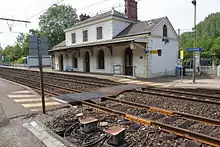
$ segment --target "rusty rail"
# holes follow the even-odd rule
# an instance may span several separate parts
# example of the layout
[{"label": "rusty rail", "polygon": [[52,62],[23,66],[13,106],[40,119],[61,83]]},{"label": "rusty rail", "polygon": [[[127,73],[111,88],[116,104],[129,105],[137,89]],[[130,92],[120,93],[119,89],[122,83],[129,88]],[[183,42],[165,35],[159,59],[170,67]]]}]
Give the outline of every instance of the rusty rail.
[{"label": "rusty rail", "polygon": [[215,95],[210,95],[199,93],[195,93],[191,92],[181,91],[170,89],[157,88],[147,87],[148,88],[144,88],[144,90],[151,90],[164,92],[171,93],[181,94],[185,95],[198,96],[206,98],[215,99],[219,99],[220,101],[220,97]]},{"label": "rusty rail", "polygon": [[[68,88],[67,88],[60,86],[52,84],[51,84],[44,82],[45,85],[57,88],[62,89],[66,91],[77,92],[81,92],[81,91]],[[22,77],[14,75],[9,75],[12,77],[14,77],[25,80],[36,83],[39,83],[39,81],[36,81],[32,79],[29,79]],[[5,74],[6,76],[6,73],[2,73],[0,74]]]},{"label": "rusty rail", "polygon": [[207,100],[195,98],[191,98],[183,96],[178,96],[166,94],[159,93],[157,92],[143,91],[134,90],[133,92],[136,92],[144,94],[156,95],[157,96],[168,97],[176,99],[187,100],[199,102],[204,103],[213,104],[220,105],[220,102],[211,100]]},{"label": "rusty rail", "polygon": [[160,127],[164,131],[175,134],[176,135],[181,136],[185,138],[192,139],[199,142],[214,146],[219,147],[220,145],[220,139],[212,137],[198,133],[177,127],[172,126],[161,123],[151,120],[150,120],[133,115],[127,114],[126,113],[115,110],[108,108],[95,104],[83,101],[82,100],[82,104],[85,105],[86,105],[92,108],[100,111],[114,114],[124,118],[131,121],[144,125],[152,125]]},{"label": "rusty rail", "polygon": [[203,117],[189,114],[175,111],[171,111],[155,107],[150,106],[148,105],[136,103],[118,99],[106,97],[107,98],[103,98],[103,99],[107,99],[107,100],[116,102],[125,104],[130,106],[139,108],[143,109],[147,109],[147,110],[156,112],[167,115],[171,116],[176,115],[189,119],[190,119],[204,123],[207,123],[213,125],[220,126],[220,120],[208,118],[207,117]]}]

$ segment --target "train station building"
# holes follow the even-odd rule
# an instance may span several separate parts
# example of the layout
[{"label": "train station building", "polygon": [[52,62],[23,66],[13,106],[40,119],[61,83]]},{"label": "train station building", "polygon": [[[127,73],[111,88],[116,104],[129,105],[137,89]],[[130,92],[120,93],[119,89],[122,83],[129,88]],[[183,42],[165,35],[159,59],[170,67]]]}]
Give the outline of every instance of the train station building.
[{"label": "train station building", "polygon": [[66,71],[66,70],[80,72],[84,72],[104,74],[128,76],[147,78],[157,77],[167,75],[174,75],[178,57],[178,49],[179,47],[178,36],[171,23],[167,17],[157,18],[151,20],[143,21],[138,20],[137,3],[135,0],[125,0],[125,14],[117,11],[113,9],[110,11],[97,15],[93,17],[81,16],[81,21],[70,28],[64,30],[66,39],[62,42],[51,49],[50,52],[53,58],[53,65],[55,70]]}]

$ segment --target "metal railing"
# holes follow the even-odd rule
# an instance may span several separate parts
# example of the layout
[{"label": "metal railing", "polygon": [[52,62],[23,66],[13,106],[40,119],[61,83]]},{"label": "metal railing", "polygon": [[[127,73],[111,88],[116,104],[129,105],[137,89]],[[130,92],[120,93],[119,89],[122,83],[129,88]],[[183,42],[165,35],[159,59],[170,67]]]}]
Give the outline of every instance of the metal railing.
[{"label": "metal railing", "polygon": [[136,75],[136,68],[138,67],[134,66],[130,66],[118,65],[113,65],[113,74],[116,75],[124,75],[131,76],[135,77]]}]

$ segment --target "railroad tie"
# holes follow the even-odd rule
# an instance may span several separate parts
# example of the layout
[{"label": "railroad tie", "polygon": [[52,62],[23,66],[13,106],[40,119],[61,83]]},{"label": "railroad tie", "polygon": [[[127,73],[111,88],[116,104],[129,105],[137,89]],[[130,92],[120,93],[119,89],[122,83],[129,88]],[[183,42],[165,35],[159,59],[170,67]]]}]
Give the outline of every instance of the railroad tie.
[{"label": "railroad tie", "polygon": [[207,135],[210,135],[215,128],[215,126],[207,126],[207,125],[200,131],[199,132],[199,133]]}]

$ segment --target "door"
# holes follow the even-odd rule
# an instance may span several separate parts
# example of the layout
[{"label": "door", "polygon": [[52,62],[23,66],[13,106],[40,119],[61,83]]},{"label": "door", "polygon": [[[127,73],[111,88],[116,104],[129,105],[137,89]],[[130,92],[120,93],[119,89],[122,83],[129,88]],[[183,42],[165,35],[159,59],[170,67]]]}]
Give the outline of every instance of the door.
[{"label": "door", "polygon": [[90,56],[88,50],[85,55],[85,72],[90,72]]},{"label": "door", "polygon": [[131,49],[129,48],[128,47],[125,51],[125,75],[133,76],[133,54]]},{"label": "door", "polygon": [[61,53],[60,60],[60,66],[59,64],[60,68],[60,71],[63,71],[63,55]]}]

